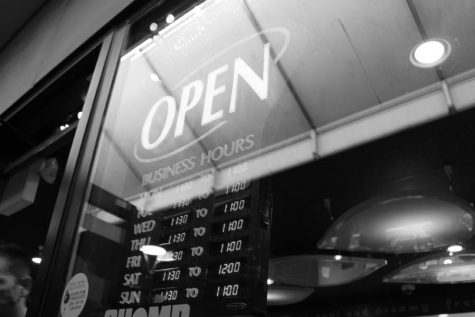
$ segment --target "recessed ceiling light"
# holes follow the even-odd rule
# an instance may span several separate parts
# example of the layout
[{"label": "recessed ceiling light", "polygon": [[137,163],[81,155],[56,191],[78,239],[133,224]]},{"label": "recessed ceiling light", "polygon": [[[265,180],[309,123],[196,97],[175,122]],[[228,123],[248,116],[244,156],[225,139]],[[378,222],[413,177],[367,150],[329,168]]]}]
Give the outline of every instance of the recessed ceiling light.
[{"label": "recessed ceiling light", "polygon": [[166,254],[166,250],[163,248],[158,246],[152,245],[145,245],[140,248],[140,251],[147,255],[156,256],[162,256]]},{"label": "recessed ceiling light", "polygon": [[151,23],[149,27],[150,31],[154,32],[158,30],[158,24],[154,22],[152,23]]},{"label": "recessed ceiling light", "polygon": [[175,19],[175,18],[173,14],[168,14],[166,18],[166,22],[169,24],[173,23]]},{"label": "recessed ceiling light", "polygon": [[335,254],[334,259],[338,261],[342,260],[342,255],[336,255]]},{"label": "recessed ceiling light", "polygon": [[68,127],[69,129],[69,125],[67,124],[63,124],[65,125],[62,125],[59,127],[60,131],[63,131],[67,129]]},{"label": "recessed ceiling light", "polygon": [[37,264],[40,264],[42,260],[40,257],[34,257],[30,260],[33,260],[31,261]]},{"label": "recessed ceiling light", "polygon": [[418,67],[427,68],[437,66],[444,62],[449,56],[451,51],[451,47],[449,43],[445,40],[441,39],[431,39],[418,44],[412,51],[410,55],[410,59],[413,64]]}]

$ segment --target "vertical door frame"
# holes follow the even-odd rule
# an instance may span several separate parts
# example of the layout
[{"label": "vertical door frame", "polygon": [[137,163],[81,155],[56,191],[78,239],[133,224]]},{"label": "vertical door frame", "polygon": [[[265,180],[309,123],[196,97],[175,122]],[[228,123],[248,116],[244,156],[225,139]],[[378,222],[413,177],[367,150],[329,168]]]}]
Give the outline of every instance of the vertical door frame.
[{"label": "vertical door frame", "polygon": [[67,281],[68,268],[77,234],[79,221],[82,212],[83,200],[86,195],[88,180],[97,142],[106,110],[110,93],[118,66],[120,56],[126,37],[126,27],[122,27],[104,37],[94,48],[100,46],[100,50],[83,108],[81,119],[77,127],[63,177],[53,212],[45,243],[43,254],[43,262],[40,267],[35,281],[30,305],[27,316],[58,316],[61,302],[63,289]]}]

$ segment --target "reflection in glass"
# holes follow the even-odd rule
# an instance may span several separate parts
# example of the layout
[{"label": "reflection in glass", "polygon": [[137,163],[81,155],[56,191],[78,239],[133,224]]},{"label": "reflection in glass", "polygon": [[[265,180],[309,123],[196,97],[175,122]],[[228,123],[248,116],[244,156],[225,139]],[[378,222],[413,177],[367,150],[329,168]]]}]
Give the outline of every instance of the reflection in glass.
[{"label": "reflection in glass", "polygon": [[292,304],[300,302],[304,300],[308,297],[314,292],[313,288],[298,287],[282,286],[269,286],[267,294],[267,305],[271,306],[286,305]]},{"label": "reflection in glass", "polygon": [[425,68],[433,67],[439,65],[445,61],[449,56],[451,51],[451,47],[449,43],[445,40],[441,39],[433,39],[421,43],[415,47],[411,53],[410,58],[411,62],[416,66],[420,67]]},{"label": "reflection in glass", "polygon": [[437,195],[422,193],[411,192],[372,200],[359,205],[349,210],[332,225],[318,244],[319,248],[358,251],[367,251],[387,253],[413,253],[429,251],[468,240],[473,236],[473,210],[467,203],[450,194]]},{"label": "reflection in glass", "polygon": [[290,256],[271,259],[269,263],[269,278],[273,280],[275,285],[282,284],[309,287],[333,286],[345,284],[362,278],[368,275],[387,264],[387,261],[383,259],[377,259],[340,256],[339,260],[333,256],[321,255],[299,255],[297,256]]},{"label": "reflection in glass", "polygon": [[[131,50],[122,56],[115,77],[112,91],[107,91],[108,103],[94,158],[78,241],[73,252],[70,271],[85,273],[95,294],[85,308],[84,315],[119,316],[132,307],[190,305],[190,316],[229,316],[227,302],[236,303],[237,298],[253,311],[263,310],[265,280],[266,244],[257,242],[267,234],[274,207],[277,214],[285,205],[272,204],[273,188],[268,189],[264,177],[446,114],[445,98],[436,98],[441,91],[436,75],[408,65],[408,53],[420,36],[406,5],[387,1],[362,3],[303,0],[299,2],[209,0],[205,1],[176,1],[177,10],[159,8],[131,25],[128,40]],[[323,240],[321,247],[333,249],[417,252],[464,241],[472,236],[473,214],[471,209],[450,200],[441,200],[443,206],[437,209],[432,197],[420,199],[430,210],[421,214],[404,211],[401,201],[418,200],[414,194],[411,199],[395,197],[367,210],[361,208],[338,221]],[[341,285],[363,278],[386,264],[386,260],[309,255],[272,260],[268,301],[270,305],[295,303],[311,295],[315,287]],[[168,251],[163,258],[146,257],[139,249],[146,244],[160,245]],[[456,71],[445,70],[448,76],[471,69],[472,58],[469,63],[457,63]],[[168,13],[173,13],[175,20],[170,24],[163,23]],[[464,97],[467,103],[473,103],[473,93]],[[142,28],[145,32],[133,37],[134,31]],[[220,313],[210,312],[210,308],[223,309]],[[391,206],[398,212],[383,211]],[[298,182],[286,185],[297,188]],[[284,215],[290,221],[294,214]],[[388,30],[386,25],[398,25]]]},{"label": "reflection in glass", "polygon": [[475,281],[475,253],[467,253],[454,255],[450,256],[445,253],[442,255],[432,256],[417,260],[400,269],[384,278],[384,282],[393,283],[424,283],[433,284],[456,283],[467,283]]}]

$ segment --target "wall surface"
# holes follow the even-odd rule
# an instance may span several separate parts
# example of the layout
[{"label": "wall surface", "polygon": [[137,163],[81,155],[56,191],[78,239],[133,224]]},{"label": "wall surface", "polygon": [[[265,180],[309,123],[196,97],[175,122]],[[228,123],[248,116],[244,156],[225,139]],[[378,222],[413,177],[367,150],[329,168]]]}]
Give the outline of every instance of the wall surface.
[{"label": "wall surface", "polygon": [[23,29],[0,54],[0,115],[7,109],[55,67],[122,10],[134,0],[50,0],[37,15]]}]

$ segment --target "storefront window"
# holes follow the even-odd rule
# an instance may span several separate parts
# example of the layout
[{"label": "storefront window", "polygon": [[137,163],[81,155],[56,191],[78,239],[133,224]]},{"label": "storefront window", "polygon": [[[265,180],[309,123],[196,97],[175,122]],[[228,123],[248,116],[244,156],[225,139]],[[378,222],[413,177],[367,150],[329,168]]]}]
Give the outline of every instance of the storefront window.
[{"label": "storefront window", "polygon": [[[466,291],[475,278],[471,272],[475,261],[471,246],[473,235],[473,167],[469,158],[475,154],[471,141],[474,115],[467,109],[474,104],[471,52],[466,28],[473,25],[473,4],[384,1],[253,1],[213,0],[162,6],[130,25],[129,39],[120,61],[98,143],[61,310],[62,316],[161,316],[169,317],[241,315],[305,316],[411,316],[475,310],[473,300]],[[424,57],[417,45],[431,38],[440,39],[435,55]],[[447,11],[457,20],[435,19],[436,13]]]}]

